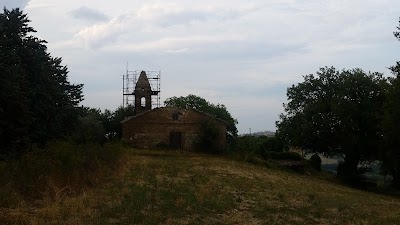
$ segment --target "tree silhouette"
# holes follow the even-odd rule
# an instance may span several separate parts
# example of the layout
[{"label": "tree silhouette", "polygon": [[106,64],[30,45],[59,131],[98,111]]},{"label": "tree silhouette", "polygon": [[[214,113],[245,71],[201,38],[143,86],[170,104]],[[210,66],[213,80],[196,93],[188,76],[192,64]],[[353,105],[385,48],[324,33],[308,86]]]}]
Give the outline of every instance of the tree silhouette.
[{"label": "tree silhouette", "polygon": [[29,143],[44,145],[49,140],[60,137],[68,133],[78,123],[76,108],[83,99],[82,90],[83,84],[71,84],[68,80],[68,68],[62,65],[62,58],[52,57],[47,51],[46,42],[29,34],[37,32],[28,25],[30,21],[26,15],[17,8],[10,10],[5,9],[0,14],[0,97],[0,141],[3,146],[0,151],[0,155],[17,155],[27,148]]}]

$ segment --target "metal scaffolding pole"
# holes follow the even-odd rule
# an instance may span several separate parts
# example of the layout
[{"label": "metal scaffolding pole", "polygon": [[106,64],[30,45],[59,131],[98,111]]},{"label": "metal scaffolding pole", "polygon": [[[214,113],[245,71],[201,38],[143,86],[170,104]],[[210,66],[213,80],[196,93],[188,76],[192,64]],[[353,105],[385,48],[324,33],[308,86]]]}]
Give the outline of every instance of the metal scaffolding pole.
[{"label": "metal scaffolding pole", "polygon": [[[130,106],[134,107],[135,105],[135,99],[134,92],[137,81],[138,78],[141,72],[140,70],[128,70],[127,68],[125,75],[123,75],[123,107],[127,107]],[[152,91],[152,108],[157,108],[161,106],[161,99],[160,95],[161,91],[161,71],[145,71],[148,79],[149,80]]]}]

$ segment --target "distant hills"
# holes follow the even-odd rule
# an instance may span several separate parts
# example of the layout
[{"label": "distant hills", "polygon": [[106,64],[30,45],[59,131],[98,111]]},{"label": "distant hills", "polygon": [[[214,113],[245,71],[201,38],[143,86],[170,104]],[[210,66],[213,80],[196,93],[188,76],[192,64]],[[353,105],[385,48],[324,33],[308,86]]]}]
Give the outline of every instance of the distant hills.
[{"label": "distant hills", "polygon": [[275,136],[275,132],[269,131],[259,131],[261,132],[247,133],[238,135],[241,136],[257,136],[255,137],[262,136],[273,137]]}]

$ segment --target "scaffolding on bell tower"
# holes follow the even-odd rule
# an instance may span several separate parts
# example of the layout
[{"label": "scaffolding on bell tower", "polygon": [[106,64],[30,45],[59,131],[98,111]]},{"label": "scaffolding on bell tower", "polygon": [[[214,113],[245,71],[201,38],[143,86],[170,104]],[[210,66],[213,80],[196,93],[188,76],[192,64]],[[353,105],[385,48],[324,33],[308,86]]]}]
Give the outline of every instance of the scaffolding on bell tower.
[{"label": "scaffolding on bell tower", "polygon": [[[123,107],[135,106],[135,87],[137,83],[138,78],[142,71],[140,70],[129,70],[127,69],[125,74],[124,74],[122,79],[123,81]],[[160,95],[161,83],[161,71],[144,71],[146,74],[150,84],[152,92],[151,98],[151,102],[152,108],[157,108],[161,106],[161,99]]]}]

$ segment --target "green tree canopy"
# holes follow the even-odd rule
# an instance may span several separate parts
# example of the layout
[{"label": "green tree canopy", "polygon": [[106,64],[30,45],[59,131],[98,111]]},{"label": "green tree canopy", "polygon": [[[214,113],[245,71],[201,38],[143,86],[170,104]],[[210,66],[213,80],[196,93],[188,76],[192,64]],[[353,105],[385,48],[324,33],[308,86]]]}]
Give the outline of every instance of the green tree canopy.
[{"label": "green tree canopy", "polygon": [[181,96],[182,97],[172,97],[165,100],[164,104],[167,106],[184,108],[185,109],[196,109],[204,112],[214,116],[226,122],[227,124],[227,136],[228,140],[232,140],[237,137],[238,132],[236,126],[238,120],[234,119],[223,104],[213,104],[198,96],[192,94],[185,97]]},{"label": "green tree canopy", "polygon": [[371,159],[376,157],[379,146],[380,135],[379,124],[387,83],[380,73],[366,73],[360,69],[338,71],[333,67],[320,68],[316,75],[311,74],[304,76],[304,81],[289,88],[287,92],[288,102],[285,106],[285,113],[280,115],[280,121],[277,122],[278,134],[288,146],[299,147],[303,149],[328,155],[343,155],[345,159],[344,173],[350,175],[356,172],[359,161]]},{"label": "green tree canopy", "polygon": [[29,34],[37,32],[27,24],[30,22],[26,14],[18,9],[7,10],[6,7],[0,15],[0,111],[0,141],[2,145],[0,155],[14,155],[21,151],[28,143],[45,144],[48,140],[60,137],[64,135],[73,128],[78,121],[77,117],[76,108],[83,99],[82,92],[82,84],[75,85],[70,83],[67,78],[68,71],[67,67],[62,65],[62,58],[52,57],[47,51],[46,42]]}]

